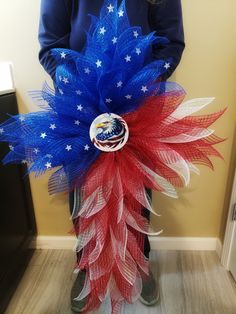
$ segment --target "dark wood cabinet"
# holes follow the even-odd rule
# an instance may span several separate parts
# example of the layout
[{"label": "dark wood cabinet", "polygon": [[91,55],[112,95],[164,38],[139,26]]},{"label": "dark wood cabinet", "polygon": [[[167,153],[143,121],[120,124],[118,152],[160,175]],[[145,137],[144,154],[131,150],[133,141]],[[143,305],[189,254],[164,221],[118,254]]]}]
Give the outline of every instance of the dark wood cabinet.
[{"label": "dark wood cabinet", "polygon": [[[11,164],[3,165],[1,161],[9,150],[8,144],[4,142],[0,142],[0,313],[4,313],[11,298],[29,262],[34,250],[30,248],[30,243],[32,239],[37,233],[33,206],[29,181],[29,177],[25,176],[26,164]],[[18,114],[18,109],[15,92],[4,95],[0,95],[0,123],[9,118],[6,113],[13,114]]]}]

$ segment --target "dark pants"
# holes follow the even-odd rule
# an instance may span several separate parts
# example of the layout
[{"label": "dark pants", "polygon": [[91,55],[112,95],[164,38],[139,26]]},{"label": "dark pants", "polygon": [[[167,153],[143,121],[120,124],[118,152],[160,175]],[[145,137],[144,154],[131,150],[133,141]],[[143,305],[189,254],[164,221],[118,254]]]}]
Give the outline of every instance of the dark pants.
[{"label": "dark pants", "polygon": [[[75,206],[80,206],[80,191],[77,189],[69,193],[69,203],[70,211],[71,215],[74,207]],[[150,249],[150,245],[149,240],[147,234],[145,237],[144,249],[144,253],[147,259],[148,258],[149,258]],[[148,222],[150,219],[150,211],[145,208],[143,208],[143,212],[142,215],[148,219]],[[152,199],[152,190],[150,189],[146,189],[146,191],[150,198]]]}]

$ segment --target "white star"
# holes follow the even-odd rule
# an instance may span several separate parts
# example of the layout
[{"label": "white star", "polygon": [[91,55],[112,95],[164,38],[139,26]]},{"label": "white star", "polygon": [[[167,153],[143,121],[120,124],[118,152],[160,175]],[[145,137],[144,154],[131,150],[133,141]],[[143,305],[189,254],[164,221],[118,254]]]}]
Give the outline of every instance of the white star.
[{"label": "white star", "polygon": [[83,93],[79,90],[77,90],[76,93],[77,95],[81,95]]},{"label": "white star", "polygon": [[122,87],[123,83],[124,82],[120,81],[117,83],[117,88]]},{"label": "white star", "polygon": [[20,117],[19,118],[19,119],[21,122],[25,120],[26,119],[22,116]]},{"label": "white star", "polygon": [[88,67],[84,69],[85,74],[90,74],[91,71]]},{"label": "white star", "polygon": [[3,134],[4,133],[4,129],[2,128],[0,128],[0,134]]},{"label": "white star", "polygon": [[25,159],[21,161],[22,164],[26,164],[27,163],[27,159],[26,161]]},{"label": "white star", "polygon": [[43,133],[41,133],[40,137],[44,139],[47,135],[45,132]]},{"label": "white star", "polygon": [[88,151],[90,147],[86,144],[84,147],[84,150]]},{"label": "white star", "polygon": [[101,60],[97,60],[96,62],[97,68],[101,67],[102,63],[102,61]]},{"label": "white star", "polygon": [[72,146],[71,145],[67,145],[65,149],[68,151],[72,150]]},{"label": "white star", "polygon": [[141,91],[145,93],[145,92],[149,91],[148,90],[147,86],[142,86]]},{"label": "white star", "polygon": [[83,107],[81,104],[79,105],[77,105],[77,109],[78,111],[82,111]]},{"label": "white star", "polygon": [[45,165],[47,168],[48,169],[52,167],[50,162],[47,162]]},{"label": "white star", "polygon": [[111,3],[107,8],[109,11],[109,13],[114,12],[114,5],[113,7]]},{"label": "white star", "polygon": [[66,84],[70,82],[69,81],[68,78],[64,77],[62,81]]},{"label": "white star", "polygon": [[112,101],[112,99],[108,98],[107,100],[106,98],[106,103],[111,103]]},{"label": "white star", "polygon": [[136,39],[139,35],[137,31],[133,31],[133,35]]},{"label": "white star", "polygon": [[9,145],[9,149],[12,151],[14,151],[14,147],[11,145]]},{"label": "white star", "polygon": [[132,95],[126,95],[125,98],[127,99],[131,99],[132,97]]},{"label": "white star", "polygon": [[122,10],[121,9],[118,13],[119,17],[123,17],[124,15],[124,11]]},{"label": "white star", "polygon": [[78,124],[79,126],[80,122],[79,120],[75,120],[74,122],[77,126]]},{"label": "white star", "polygon": [[116,44],[118,40],[118,38],[117,37],[113,37],[112,42],[114,43],[112,44]]},{"label": "white star", "polygon": [[170,67],[170,63],[165,63],[164,67],[165,69],[169,69]]},{"label": "white star", "polygon": [[128,62],[131,62],[131,56],[130,55],[126,55],[125,59],[127,63]]},{"label": "white star", "polygon": [[40,149],[36,148],[32,151],[37,154],[39,151],[39,150]]},{"label": "white star", "polygon": [[136,53],[137,55],[141,54],[141,49],[140,48],[136,48]]},{"label": "white star", "polygon": [[65,93],[60,89],[59,88],[59,93],[62,95]]},{"label": "white star", "polygon": [[54,124],[50,124],[50,129],[54,130],[56,127],[56,125]]},{"label": "white star", "polygon": [[101,29],[100,27],[99,34],[104,35],[106,31],[105,27],[102,27]]},{"label": "white star", "polygon": [[62,59],[65,59],[66,57],[66,53],[65,52],[61,52],[60,54]]}]

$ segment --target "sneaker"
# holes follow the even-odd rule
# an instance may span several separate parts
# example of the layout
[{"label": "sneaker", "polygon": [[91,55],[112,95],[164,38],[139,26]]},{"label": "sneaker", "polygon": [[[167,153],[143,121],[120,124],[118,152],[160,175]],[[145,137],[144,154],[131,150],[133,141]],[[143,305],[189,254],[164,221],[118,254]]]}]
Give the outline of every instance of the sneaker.
[{"label": "sneaker", "polygon": [[82,291],[85,281],[86,275],[86,271],[84,270],[81,271],[80,270],[73,284],[71,291],[71,310],[77,313],[79,313],[83,312],[83,310],[86,304],[87,298],[87,297],[81,300],[74,300],[80,293]]},{"label": "sneaker", "polygon": [[151,271],[149,271],[149,276],[146,278],[144,278],[142,284],[143,284],[142,289],[141,296],[140,294],[139,300],[144,304],[148,306],[150,306],[154,305],[158,302],[159,298],[159,290],[157,282],[154,277]]}]

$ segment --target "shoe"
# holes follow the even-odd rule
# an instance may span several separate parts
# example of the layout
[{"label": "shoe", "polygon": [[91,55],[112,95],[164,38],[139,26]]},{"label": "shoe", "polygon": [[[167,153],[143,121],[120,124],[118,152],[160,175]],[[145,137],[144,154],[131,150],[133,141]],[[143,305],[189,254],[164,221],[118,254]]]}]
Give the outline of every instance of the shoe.
[{"label": "shoe", "polygon": [[86,275],[86,271],[84,270],[81,271],[80,270],[73,284],[71,291],[71,310],[77,313],[79,313],[83,312],[83,310],[86,304],[87,298],[87,297],[81,300],[74,300],[80,293],[82,291],[85,281]]},{"label": "shoe", "polygon": [[158,302],[160,294],[159,295],[159,290],[157,282],[154,277],[151,271],[149,271],[149,276],[146,278],[144,278],[142,284],[143,284],[142,289],[141,296],[140,294],[139,300],[144,304],[148,306],[150,306],[154,305]]}]

